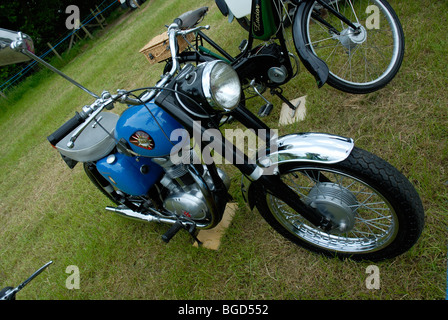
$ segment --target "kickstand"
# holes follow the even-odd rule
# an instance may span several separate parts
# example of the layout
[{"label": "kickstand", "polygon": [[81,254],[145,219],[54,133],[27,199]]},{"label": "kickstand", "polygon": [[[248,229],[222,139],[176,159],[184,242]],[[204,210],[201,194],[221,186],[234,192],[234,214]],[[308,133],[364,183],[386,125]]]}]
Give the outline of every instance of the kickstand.
[{"label": "kickstand", "polygon": [[197,232],[196,227],[195,225],[191,225],[191,227],[187,230],[193,239],[197,243],[198,247],[201,247],[203,243],[197,238],[198,230]]},{"label": "kickstand", "polygon": [[299,106],[301,102],[300,100],[296,107],[285,97],[282,95],[283,91],[282,89],[278,88],[272,88],[270,92],[272,94],[277,96],[285,103],[294,111],[292,115],[292,117],[294,117],[297,109]]}]

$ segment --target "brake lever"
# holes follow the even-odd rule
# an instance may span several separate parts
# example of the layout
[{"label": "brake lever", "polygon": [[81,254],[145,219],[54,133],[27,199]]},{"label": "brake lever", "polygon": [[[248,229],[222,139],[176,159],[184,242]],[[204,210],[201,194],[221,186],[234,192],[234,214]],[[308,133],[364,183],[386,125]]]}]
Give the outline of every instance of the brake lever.
[{"label": "brake lever", "polygon": [[68,148],[72,149],[76,140],[89,124],[105,109],[110,110],[113,108],[113,104],[114,100],[112,96],[106,91],[102,93],[102,98],[96,100],[93,104],[89,106],[85,106],[83,109],[83,114],[89,115],[82,125],[80,125],[72,135],[69,140],[67,144]]},{"label": "brake lever", "polygon": [[82,125],[77,128],[77,129],[72,135],[68,143],[67,142],[67,147],[70,148],[70,149],[74,147],[74,143],[87,126],[95,119],[98,114],[102,112],[102,111],[105,107],[106,106],[102,105],[93,112],[85,121]]},{"label": "brake lever", "polygon": [[36,271],[26,280],[18,286],[9,290],[5,292],[3,296],[0,296],[0,300],[13,300],[15,299],[15,295],[27,285],[27,284],[41,273],[51,264],[54,262],[50,261]]},{"label": "brake lever", "polygon": [[180,30],[176,33],[179,35],[186,35],[190,33],[193,33],[204,29],[208,30],[210,29],[210,25],[206,25],[204,26],[200,26],[186,30]]}]

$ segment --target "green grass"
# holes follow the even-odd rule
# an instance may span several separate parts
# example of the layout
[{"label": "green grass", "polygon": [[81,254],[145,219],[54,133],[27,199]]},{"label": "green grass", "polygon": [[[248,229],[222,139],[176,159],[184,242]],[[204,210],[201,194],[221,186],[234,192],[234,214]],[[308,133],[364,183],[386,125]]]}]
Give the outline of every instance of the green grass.
[{"label": "green grass", "polygon": [[[226,167],[232,175],[232,193],[240,208],[225,235],[219,251],[193,248],[188,234],[180,233],[166,246],[159,237],[169,228],[164,225],[139,223],[120,218],[105,211],[104,207],[110,204],[90,183],[79,165],[73,170],[68,169],[45,138],[84,105],[93,102],[91,98],[56,75],[43,71],[26,80],[20,87],[8,94],[10,101],[0,103],[0,239],[0,287],[19,284],[46,261],[53,260],[54,264],[19,293],[18,299],[373,299],[444,299],[446,278],[447,185],[448,177],[447,114],[448,94],[445,62],[448,54],[445,31],[439,22],[447,19],[448,4],[442,1],[395,1],[391,3],[401,19],[406,36],[406,55],[400,72],[390,85],[378,92],[361,96],[345,94],[328,87],[317,89],[313,78],[304,70],[284,88],[288,99],[307,94],[307,117],[304,121],[279,129],[280,134],[301,131],[322,131],[353,137],[357,145],[381,156],[401,170],[415,185],[422,198],[426,213],[426,225],[420,241],[407,253],[395,259],[379,263],[381,286],[380,290],[368,290],[365,284],[368,262],[358,263],[325,258],[309,252],[286,241],[272,230],[257,212],[250,212],[242,200],[239,190],[239,175],[235,169]],[[162,65],[150,66],[138,51],[154,36],[165,31],[164,25],[183,12],[207,4],[211,10],[203,23],[213,26],[208,34],[234,53],[244,34],[236,23],[229,24],[211,0],[195,1],[148,1],[142,7],[110,27],[107,33],[93,41],[86,41],[63,71],[96,93],[106,90],[129,89],[153,85],[160,77]],[[69,265],[78,265],[81,278],[79,290],[69,290],[64,286],[69,275],[65,271]],[[279,107],[266,120],[271,127],[278,128]],[[250,108],[256,111],[261,101],[252,100]],[[124,110],[124,106],[117,106],[116,113]],[[279,105],[279,99],[271,98],[275,105]]]}]

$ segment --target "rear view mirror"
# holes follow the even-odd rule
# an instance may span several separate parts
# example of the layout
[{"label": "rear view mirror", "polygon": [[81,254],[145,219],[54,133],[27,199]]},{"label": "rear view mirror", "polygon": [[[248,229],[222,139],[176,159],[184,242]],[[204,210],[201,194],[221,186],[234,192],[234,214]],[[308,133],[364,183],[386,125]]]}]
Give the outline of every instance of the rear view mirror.
[{"label": "rear view mirror", "polygon": [[97,99],[100,97],[77,82],[63,73],[53,66],[34,54],[34,45],[31,37],[21,32],[16,32],[0,28],[0,66],[33,60],[40,63],[78,87]]},{"label": "rear view mirror", "polygon": [[34,53],[34,47],[33,40],[27,35],[23,33],[19,32],[12,31],[0,28],[0,66],[3,66],[27,61],[32,60],[28,56],[19,51],[11,49],[11,44],[16,41],[20,41],[20,45],[25,49],[30,52]]}]

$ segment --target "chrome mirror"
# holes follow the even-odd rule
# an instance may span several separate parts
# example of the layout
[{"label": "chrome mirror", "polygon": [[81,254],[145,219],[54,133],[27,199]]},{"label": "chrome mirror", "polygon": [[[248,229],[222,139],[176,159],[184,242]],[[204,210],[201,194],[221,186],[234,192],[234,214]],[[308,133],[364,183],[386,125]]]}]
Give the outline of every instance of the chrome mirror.
[{"label": "chrome mirror", "polygon": [[18,44],[28,51],[34,53],[34,47],[33,40],[27,35],[23,33],[19,32],[12,31],[0,28],[0,66],[2,66],[28,61],[32,59],[20,51],[14,50],[11,45],[14,43]]}]

